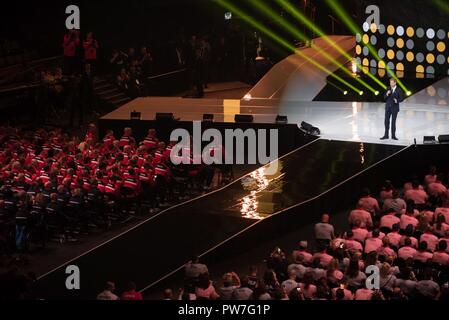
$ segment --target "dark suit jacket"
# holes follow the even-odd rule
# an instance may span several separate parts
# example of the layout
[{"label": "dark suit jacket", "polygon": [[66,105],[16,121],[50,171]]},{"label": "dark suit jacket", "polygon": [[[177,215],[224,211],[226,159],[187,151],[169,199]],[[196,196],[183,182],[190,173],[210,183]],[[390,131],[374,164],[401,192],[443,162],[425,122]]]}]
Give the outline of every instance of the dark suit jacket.
[{"label": "dark suit jacket", "polygon": [[[396,86],[396,89],[394,93],[391,93],[388,97],[387,94],[388,90],[392,91],[391,87],[388,87],[387,90],[384,95],[384,99],[386,100],[386,110],[388,110],[392,112],[399,112],[400,110],[400,104],[403,100],[404,99],[404,95],[402,89],[398,86]],[[395,98],[397,101],[397,103],[395,103]]]}]

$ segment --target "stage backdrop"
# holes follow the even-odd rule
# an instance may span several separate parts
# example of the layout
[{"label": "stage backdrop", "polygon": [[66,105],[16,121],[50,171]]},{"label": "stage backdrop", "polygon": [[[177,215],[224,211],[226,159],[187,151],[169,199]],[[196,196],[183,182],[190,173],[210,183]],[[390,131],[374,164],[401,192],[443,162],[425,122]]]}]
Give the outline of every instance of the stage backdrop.
[{"label": "stage backdrop", "polygon": [[[380,75],[385,74],[385,65],[397,72],[400,77],[406,74],[416,76],[420,78],[426,75],[445,75],[449,74],[449,2],[445,0],[404,0],[396,1],[374,0],[361,0],[358,7],[357,22],[361,32],[356,34],[356,60],[364,66],[377,69]],[[376,5],[379,9],[379,23],[366,22],[369,15],[365,11],[369,5]],[[371,44],[374,53],[370,51],[367,44]]]}]

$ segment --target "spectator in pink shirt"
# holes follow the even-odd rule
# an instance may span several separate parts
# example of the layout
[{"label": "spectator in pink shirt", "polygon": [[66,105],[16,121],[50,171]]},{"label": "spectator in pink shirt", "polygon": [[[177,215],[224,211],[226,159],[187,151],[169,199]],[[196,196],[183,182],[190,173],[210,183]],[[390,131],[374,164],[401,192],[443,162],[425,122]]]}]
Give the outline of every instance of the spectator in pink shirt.
[{"label": "spectator in pink shirt", "polygon": [[373,234],[371,238],[367,238],[365,241],[365,253],[376,252],[383,245],[382,241],[379,237],[380,233],[377,229],[373,231]]},{"label": "spectator in pink shirt", "polygon": [[446,218],[445,219],[446,223],[449,223],[449,200],[447,199],[446,199],[442,207],[436,209],[435,212],[434,220],[436,221],[436,217],[441,214],[442,215]]},{"label": "spectator in pink shirt", "polygon": [[370,212],[371,214],[375,214],[380,211],[379,205],[377,200],[371,196],[371,191],[367,188],[365,188],[362,193],[362,197],[359,199],[358,203],[358,207],[359,207],[364,210]]},{"label": "spectator in pink shirt", "polygon": [[418,249],[414,257],[414,260],[417,261],[424,263],[428,262],[427,261],[432,259],[433,255],[428,251],[428,247],[427,242],[423,241],[424,242],[420,242],[419,245]]},{"label": "spectator in pink shirt", "polygon": [[354,223],[354,227],[352,228],[353,236],[354,239],[362,243],[362,244],[364,243],[366,238],[367,238],[368,232],[369,231],[365,228],[362,228],[361,226],[362,224],[360,220],[356,220]]},{"label": "spectator in pink shirt", "polygon": [[395,251],[391,248],[390,243],[388,236],[385,236],[382,240],[382,245],[381,247],[377,249],[377,255],[385,257],[392,256],[396,259],[397,255]]},{"label": "spectator in pink shirt", "polygon": [[394,226],[393,224],[392,232],[391,232],[387,235],[388,239],[389,237],[390,245],[396,248],[399,248],[400,244],[400,240],[402,236],[401,236],[399,232],[400,226],[399,224],[395,224]]},{"label": "spectator in pink shirt", "polygon": [[381,217],[380,223],[380,227],[382,231],[386,231],[387,233],[393,229],[393,225],[395,224],[399,224],[400,223],[400,219],[399,218],[395,216],[396,212],[394,209],[391,209],[387,211],[386,214]]},{"label": "spectator in pink shirt", "polygon": [[354,235],[352,231],[353,230],[346,232],[346,236],[345,245],[346,249],[350,252],[357,252],[357,251],[361,252],[363,251],[363,247],[361,243],[358,241],[354,239]]},{"label": "spectator in pink shirt", "polygon": [[449,231],[447,231],[444,237],[439,240],[441,241],[445,241],[447,243],[447,247],[446,252],[449,253]]},{"label": "spectator in pink shirt", "polygon": [[428,226],[424,234],[422,234],[420,238],[420,242],[426,242],[428,246],[428,250],[429,250],[432,252],[434,252],[437,246],[439,241],[438,237],[433,234],[433,230],[432,227]]},{"label": "spectator in pink shirt", "polygon": [[393,198],[394,190],[394,188],[391,182],[392,181],[387,180],[384,184],[380,193],[380,199],[385,202],[385,200]]},{"label": "spectator in pink shirt", "polygon": [[365,288],[361,288],[356,291],[354,300],[361,301],[369,301],[372,299],[374,292],[373,290]]},{"label": "spectator in pink shirt", "polygon": [[442,240],[442,241],[439,242],[438,246],[438,250],[434,252],[432,259],[432,261],[441,265],[448,266],[449,264],[449,254],[446,252],[448,248],[448,246],[447,242]]},{"label": "spectator in pink shirt", "polygon": [[409,238],[410,239],[412,243],[412,247],[416,249],[418,248],[418,239],[413,236],[414,234],[414,229],[412,225],[409,225],[405,230],[404,234],[405,235],[400,238],[399,245],[401,247],[405,245],[405,239]]},{"label": "spectator in pink shirt", "polygon": [[302,241],[299,243],[299,247],[298,250],[293,251],[293,256],[296,257],[302,254],[304,263],[309,264],[311,264],[313,259],[313,255],[312,254],[308,252],[308,242],[306,241]]},{"label": "spectator in pink shirt", "polygon": [[363,209],[359,204],[356,209],[352,211],[351,212],[349,216],[349,224],[353,226],[356,220],[360,220],[361,222],[361,227],[368,228],[372,226],[373,224],[371,214],[367,211]]},{"label": "spectator in pink shirt", "polygon": [[442,177],[438,177],[436,181],[432,183],[429,184],[427,189],[429,194],[430,195],[434,197],[438,197],[446,194],[447,193],[447,189],[442,183],[443,178]]},{"label": "spectator in pink shirt", "polygon": [[407,209],[405,213],[406,214],[401,215],[400,222],[400,229],[403,230],[409,225],[412,225],[415,229],[418,224],[418,220],[414,217],[414,206],[413,202],[409,201],[407,201]]},{"label": "spectator in pink shirt", "polygon": [[318,259],[320,260],[320,265],[324,267],[327,267],[330,263],[332,261],[333,257],[327,253],[327,249],[325,248],[326,247],[322,248],[320,252],[316,253],[313,257],[313,260]]},{"label": "spectator in pink shirt", "polygon": [[299,286],[299,287],[304,295],[305,298],[310,300],[315,298],[317,292],[317,288],[314,284],[315,279],[313,273],[309,272],[307,272],[304,276],[302,281]]},{"label": "spectator in pink shirt", "polygon": [[441,237],[443,237],[449,229],[449,225],[446,222],[446,221],[445,217],[441,214],[437,216],[434,232],[437,235]]},{"label": "spectator in pink shirt", "polygon": [[415,256],[417,252],[412,246],[411,240],[408,237],[406,240],[405,238],[405,243],[404,247],[400,248],[398,251],[398,257],[406,261],[406,260],[410,259],[414,259]]},{"label": "spectator in pink shirt", "polygon": [[437,181],[437,170],[436,166],[431,166],[429,170],[429,173],[425,176],[424,181],[426,186]]},{"label": "spectator in pink shirt", "polygon": [[405,192],[404,197],[405,200],[413,200],[414,204],[419,205],[423,205],[427,202],[428,198],[428,197],[427,193],[423,190],[418,181],[416,181],[416,180],[412,182],[412,189]]}]

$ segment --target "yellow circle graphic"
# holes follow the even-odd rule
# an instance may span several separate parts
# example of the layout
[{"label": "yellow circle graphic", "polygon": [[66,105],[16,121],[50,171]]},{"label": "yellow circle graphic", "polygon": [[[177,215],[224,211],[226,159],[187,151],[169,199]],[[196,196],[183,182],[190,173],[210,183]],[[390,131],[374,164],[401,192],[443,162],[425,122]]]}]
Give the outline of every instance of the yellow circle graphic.
[{"label": "yellow circle graphic", "polygon": [[430,64],[434,63],[435,59],[435,56],[433,54],[429,53],[428,55],[427,53],[426,59],[429,64]]},{"label": "yellow circle graphic", "polygon": [[369,60],[367,58],[363,59],[363,63],[362,61],[363,66],[369,66]]},{"label": "yellow circle graphic", "polygon": [[418,65],[416,68],[416,72],[419,73],[424,73],[424,67],[422,65]]},{"label": "yellow circle graphic", "polygon": [[395,52],[394,51],[390,49],[390,50],[387,51],[387,55],[388,59],[392,60],[392,58],[393,60],[395,56]]},{"label": "yellow circle graphic", "polygon": [[374,23],[372,23],[370,27],[371,32],[374,33],[376,32],[378,28],[376,24]]},{"label": "yellow circle graphic", "polygon": [[437,45],[437,50],[440,52],[444,52],[446,48],[446,46],[444,42],[439,42]]},{"label": "yellow circle graphic", "polygon": [[380,62],[379,60],[378,68],[383,69],[385,69],[385,62],[381,60]]},{"label": "yellow circle graphic", "polygon": [[408,52],[406,55],[406,57],[407,61],[412,62],[414,59],[414,53],[412,52]]},{"label": "yellow circle graphic", "polygon": [[362,53],[362,49],[360,45],[357,45],[356,48],[356,54],[359,55]]},{"label": "yellow circle graphic", "polygon": [[396,66],[396,70],[399,71],[404,71],[404,65],[402,63],[398,63]]},{"label": "yellow circle graphic", "polygon": [[404,46],[404,40],[402,38],[398,38],[396,42],[398,48],[403,48]]},{"label": "yellow circle graphic", "polygon": [[366,34],[364,34],[362,39],[364,44],[367,44],[369,41],[369,36]]},{"label": "yellow circle graphic", "polygon": [[413,27],[408,27],[406,31],[407,36],[411,38],[412,37],[413,37],[415,32]]},{"label": "yellow circle graphic", "polygon": [[391,25],[389,25],[387,29],[387,33],[390,35],[393,35],[395,32],[395,27]]}]

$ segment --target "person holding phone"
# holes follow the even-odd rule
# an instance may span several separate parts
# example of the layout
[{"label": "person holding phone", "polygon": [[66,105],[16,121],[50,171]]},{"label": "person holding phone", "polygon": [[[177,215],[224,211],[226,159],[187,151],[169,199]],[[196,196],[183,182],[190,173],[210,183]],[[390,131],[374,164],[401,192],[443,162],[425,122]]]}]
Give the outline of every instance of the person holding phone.
[{"label": "person holding phone", "polygon": [[391,134],[392,132],[391,138],[394,140],[399,140],[396,136],[396,124],[397,116],[400,110],[400,104],[403,100],[403,91],[397,86],[397,82],[394,78],[390,78],[390,85],[387,89],[387,91],[384,96],[385,101],[386,99],[385,115],[385,119],[384,123],[385,127],[385,132],[384,136],[379,139],[384,140],[389,139],[390,123],[390,117],[391,119]]}]

